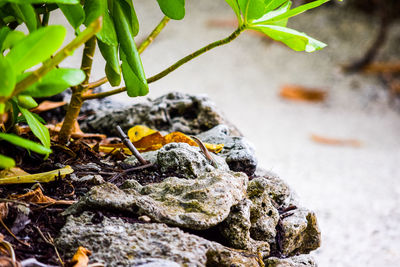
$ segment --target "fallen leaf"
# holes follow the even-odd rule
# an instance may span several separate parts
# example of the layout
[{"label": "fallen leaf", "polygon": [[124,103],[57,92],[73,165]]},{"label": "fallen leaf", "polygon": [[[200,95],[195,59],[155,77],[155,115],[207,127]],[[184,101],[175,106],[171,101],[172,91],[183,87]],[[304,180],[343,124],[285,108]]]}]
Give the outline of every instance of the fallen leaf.
[{"label": "fallen leaf", "polygon": [[316,102],[321,102],[325,100],[326,96],[327,93],[321,90],[317,89],[309,88],[301,86],[295,85],[285,85],[281,87],[280,96],[286,99],[301,101]]},{"label": "fallen leaf", "polygon": [[361,142],[357,140],[353,139],[341,139],[329,138],[316,135],[312,134],[311,137],[312,140],[317,143],[330,145],[341,146],[348,146],[359,147],[361,146]]},{"label": "fallen leaf", "polygon": [[10,177],[15,176],[20,176],[29,175],[29,173],[25,172],[25,171],[18,167],[13,167],[11,168],[2,170],[1,172],[0,170],[0,178]]},{"label": "fallen leaf", "polygon": [[69,166],[67,165],[66,167],[47,172],[40,173],[34,174],[23,175],[19,175],[8,177],[0,178],[0,184],[20,184],[24,183],[49,182],[54,181],[57,177],[63,178],[68,174],[72,173],[73,169]]},{"label": "fallen leaf", "polygon": [[9,211],[7,202],[1,202],[0,205],[0,219],[4,220],[8,215],[8,211]]},{"label": "fallen leaf", "polygon": [[74,267],[87,267],[88,265],[89,260],[88,256],[92,255],[91,254],[91,251],[81,246],[77,249],[77,250],[72,259],[71,260],[71,265]]},{"label": "fallen leaf", "polygon": [[69,205],[73,204],[77,201],[67,200],[56,200],[50,197],[44,195],[40,187],[35,188],[37,189],[28,192],[28,193],[16,195],[10,195],[9,198],[15,200],[17,200],[29,203],[40,204],[50,204]]},{"label": "fallen leaf", "polygon": [[[128,134],[129,139],[130,139],[139,152],[144,152],[149,151],[156,150],[160,149],[163,145],[174,142],[179,143],[186,143],[192,146],[198,146],[196,142],[194,141],[188,136],[180,132],[173,132],[164,136],[161,135],[161,133],[142,125],[138,125],[129,129]],[[224,145],[222,144],[212,144],[204,143],[205,147],[211,152],[219,153],[222,149]]]},{"label": "fallen leaf", "polygon": [[39,113],[50,110],[63,106],[67,104],[67,102],[63,101],[56,102],[52,101],[44,100],[46,101],[41,102],[38,106],[30,110],[30,111],[35,113]]}]

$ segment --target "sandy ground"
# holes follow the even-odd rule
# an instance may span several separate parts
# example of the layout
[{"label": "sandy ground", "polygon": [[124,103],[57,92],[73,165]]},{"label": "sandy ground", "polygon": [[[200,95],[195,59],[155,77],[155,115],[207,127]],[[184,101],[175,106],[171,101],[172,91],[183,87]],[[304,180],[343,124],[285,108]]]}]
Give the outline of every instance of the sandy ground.
[{"label": "sandy ground", "polygon": [[[322,232],[322,247],[313,254],[321,266],[400,266],[400,116],[397,108],[389,105],[387,95],[381,82],[373,76],[345,75],[340,72],[339,65],[358,57],[368,47],[377,28],[375,20],[344,8],[334,7],[315,10],[292,20],[291,26],[329,44],[324,50],[310,54],[292,51],[283,46],[251,34],[244,34],[232,43],[222,48],[218,48],[187,64],[163,79],[151,85],[149,97],[153,98],[172,90],[190,93],[207,93],[255,145],[261,165],[283,177],[299,195],[302,204],[316,211]],[[182,21],[172,21],[156,40],[143,54],[143,62],[147,76],[152,76],[189,53],[211,42],[228,36],[234,29],[229,27],[209,27],[208,22],[212,19],[229,20],[234,18],[232,12],[224,1],[201,1],[187,0],[187,17]],[[279,97],[279,88],[285,84],[295,84],[320,88],[328,92],[328,99],[324,103],[312,104],[287,101]],[[138,40],[147,35],[162,17],[155,1],[137,0],[135,4],[141,24],[141,31]],[[342,147],[317,144],[309,138],[313,134],[335,138],[357,139],[362,143],[361,147]],[[393,27],[391,37],[382,54],[381,59],[394,59],[400,55],[400,28],[398,24]],[[96,57],[94,78],[102,78],[104,62]],[[124,95],[114,97],[115,101],[135,102]],[[76,58],[71,58],[64,64],[77,64]]]}]

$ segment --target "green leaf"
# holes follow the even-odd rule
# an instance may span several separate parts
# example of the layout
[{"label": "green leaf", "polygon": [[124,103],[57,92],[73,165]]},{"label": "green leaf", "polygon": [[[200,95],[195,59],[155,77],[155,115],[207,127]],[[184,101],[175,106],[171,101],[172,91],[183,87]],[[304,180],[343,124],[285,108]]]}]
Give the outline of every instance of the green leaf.
[{"label": "green leaf", "polygon": [[103,22],[102,29],[96,35],[96,37],[104,43],[111,46],[118,46],[118,41],[114,25],[114,23],[108,12],[108,10],[106,10],[103,15]]},{"label": "green leaf", "polygon": [[21,4],[37,4],[52,3],[71,4],[78,4],[79,2],[79,0],[0,0],[0,4],[8,2],[12,3]]},{"label": "green leaf", "polygon": [[158,4],[159,4],[160,8],[165,15],[172,19],[179,20],[183,19],[185,15],[185,0],[157,0]]},{"label": "green leaf", "polygon": [[239,20],[240,25],[242,20],[241,18],[240,9],[240,8],[236,0],[225,0],[231,7],[236,15],[238,20]]},{"label": "green leaf", "polygon": [[58,4],[59,7],[70,24],[74,29],[76,29],[84,22],[85,18],[85,13],[83,7],[79,4],[72,5],[62,4]]},{"label": "green leaf", "polygon": [[[7,36],[11,31],[9,27],[4,26],[0,28],[0,48],[2,47],[5,40]],[[3,50],[0,51],[3,52]]]},{"label": "green leaf", "polygon": [[128,96],[132,97],[141,96],[147,95],[149,91],[148,86],[143,86],[143,84],[141,80],[139,80],[137,76],[131,68],[127,61],[126,60],[126,56],[121,50],[120,52],[122,60],[122,71],[127,91]]},{"label": "green leaf", "polygon": [[259,18],[265,14],[265,4],[264,0],[237,0],[245,21],[246,22]]},{"label": "green leaf", "polygon": [[25,36],[25,35],[23,32],[14,30],[14,31],[9,32],[4,41],[1,47],[1,51],[3,51],[10,48],[10,49],[15,45],[21,41]]},{"label": "green leaf", "polygon": [[40,140],[44,147],[48,149],[46,153],[42,153],[44,154],[51,153],[50,146],[50,135],[48,129],[42,124],[39,121],[31,112],[24,108],[19,107],[21,108],[19,108],[23,116],[24,116],[34,135]]},{"label": "green leaf", "polygon": [[26,95],[19,95],[17,96],[18,104],[19,106],[24,108],[29,109],[34,108],[38,106],[37,102],[30,96]]},{"label": "green leaf", "polygon": [[307,4],[305,4],[290,10],[286,12],[285,13],[275,17],[273,19],[269,20],[271,22],[283,20],[295,16],[308,10],[319,6],[331,0],[317,0]]},{"label": "green leaf", "polygon": [[20,73],[29,68],[34,66],[39,63],[44,61],[50,57],[62,44],[65,36],[66,35],[66,31],[64,27],[60,25],[53,25],[51,26],[43,27],[32,33],[27,36],[14,46],[6,56],[10,63],[13,64],[16,73]]},{"label": "green leaf", "polygon": [[[133,38],[132,31],[130,24],[129,18],[126,13],[123,12],[124,5],[119,5],[125,1],[119,0],[121,1],[116,1],[113,10],[113,17],[116,28],[118,39],[120,42],[120,56],[122,61],[127,63],[133,74],[128,76],[136,75],[136,79],[130,79],[137,84],[135,84],[136,90],[140,92],[148,92],[148,87],[140,56],[137,50],[135,42]],[[128,91],[128,96],[136,96],[138,93]],[[124,79],[126,83],[125,77],[129,77],[124,74]]]},{"label": "green leaf", "polygon": [[15,166],[15,161],[13,159],[0,154],[0,168],[7,169],[5,168],[10,168]]},{"label": "green leaf", "polygon": [[267,12],[265,15],[258,19],[251,22],[253,23],[250,24],[256,24],[254,25],[260,24],[264,24],[275,25],[284,27],[287,25],[288,19],[285,19],[274,22],[270,22],[271,19],[276,17],[287,12],[290,8],[292,3],[291,1],[287,1],[287,2],[277,9],[276,10]]},{"label": "green leaf", "polygon": [[272,25],[258,25],[250,28],[261,32],[267,35],[276,41],[280,41],[284,43],[291,48],[296,51],[300,51],[313,52],[323,48],[327,45],[323,43],[308,36],[304,33],[299,32],[295,30],[284,27]]},{"label": "green leaf", "polygon": [[[39,115],[35,113],[31,113],[40,123],[45,124],[46,124],[46,121]],[[27,123],[26,119],[22,114],[21,116],[18,116],[17,120],[16,118],[16,123]]]},{"label": "green leaf", "polygon": [[38,82],[34,84],[21,93],[35,97],[49,97],[57,94],[62,92],[72,86],[76,86],[83,82],[85,78],[85,73],[79,69],[61,68],[51,70],[49,73],[48,73]]},{"label": "green leaf", "polygon": [[121,80],[120,62],[118,58],[118,47],[116,46],[111,46],[99,40],[98,39],[98,44],[100,51],[102,55],[106,61],[106,65],[105,70],[108,80],[112,86],[117,86],[120,84]]},{"label": "green leaf", "polygon": [[11,4],[11,6],[14,11],[15,16],[24,21],[30,33],[37,29],[37,19],[35,11],[32,5],[28,4]]},{"label": "green leaf", "polygon": [[13,144],[24,148],[35,152],[41,154],[48,154],[52,152],[50,148],[47,148],[37,143],[30,140],[25,139],[13,134],[0,133],[0,139],[4,140]]},{"label": "green leaf", "polygon": [[16,82],[16,77],[15,72],[13,67],[6,58],[1,55],[0,56],[0,71],[1,75],[0,82],[0,96],[5,97],[7,97],[11,95],[15,86]]},{"label": "green leaf", "polygon": [[266,0],[265,3],[265,13],[269,12],[276,9],[276,8],[280,7],[283,3],[288,2],[288,0]]},{"label": "green leaf", "polygon": [[[132,32],[132,35],[135,36],[138,34],[139,30],[139,24],[137,16],[133,5],[132,0],[116,0],[115,2],[116,4],[117,1],[122,8],[122,12],[126,15],[124,15],[128,22]],[[114,7],[113,10],[112,12],[114,12]],[[116,5],[115,3],[114,6]]]},{"label": "green leaf", "polygon": [[6,109],[6,103],[0,103],[0,115],[5,113]]},{"label": "green leaf", "polygon": [[107,8],[107,0],[85,0],[84,10],[86,15],[86,19],[85,19],[84,23],[87,27],[90,23],[97,19],[99,16],[103,15],[104,12]]}]

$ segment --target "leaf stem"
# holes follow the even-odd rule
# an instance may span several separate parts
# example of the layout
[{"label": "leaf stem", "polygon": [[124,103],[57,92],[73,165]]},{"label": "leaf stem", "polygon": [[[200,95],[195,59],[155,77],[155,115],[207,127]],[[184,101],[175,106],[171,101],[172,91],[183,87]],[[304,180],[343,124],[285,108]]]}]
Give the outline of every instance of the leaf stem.
[{"label": "leaf stem", "polygon": [[[246,28],[243,24],[232,33],[232,34],[225,38],[214,42],[209,44],[198,50],[192,53],[181,59],[169,67],[157,74],[147,79],[147,82],[150,83],[154,82],[162,78],[178,68],[182,65],[202,54],[214,48],[228,43],[232,41],[238,37]],[[126,87],[122,87],[110,91],[93,94],[83,96],[83,100],[102,98],[120,93],[126,91]]]},{"label": "leaf stem", "polygon": [[137,49],[140,55],[153,41],[158,35],[170,20],[170,18],[166,16],[163,17],[163,18],[156,27],[144,41],[139,45]]}]

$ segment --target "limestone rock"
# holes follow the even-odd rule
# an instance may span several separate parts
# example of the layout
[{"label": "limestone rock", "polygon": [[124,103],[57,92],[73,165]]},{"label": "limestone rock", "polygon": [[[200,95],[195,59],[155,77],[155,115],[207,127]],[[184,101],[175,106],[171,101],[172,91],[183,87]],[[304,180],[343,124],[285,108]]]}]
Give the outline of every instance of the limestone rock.
[{"label": "limestone rock", "polygon": [[129,107],[124,107],[119,110],[109,110],[111,109],[97,110],[96,115],[90,116],[81,126],[81,130],[89,132],[98,132],[106,134],[109,136],[117,136],[116,127],[118,124],[125,132],[131,127],[138,124],[142,124],[154,129],[163,130],[170,132],[175,131],[181,131],[188,134],[197,134],[203,131],[210,129],[219,124],[225,124],[229,125],[230,130],[237,135],[241,134],[236,128],[223,118],[222,113],[217,109],[216,105],[212,102],[207,97],[199,95],[193,95],[176,92],[173,92],[160,97],[152,101],[136,104]]},{"label": "limestone rock", "polygon": [[97,185],[101,184],[105,182],[102,176],[100,175],[93,175],[91,174],[80,177],[77,177],[73,172],[70,176],[71,180],[77,182],[86,183],[92,185]]},{"label": "limestone rock", "polygon": [[230,247],[251,251],[255,253],[260,253],[263,258],[269,255],[270,249],[268,242],[258,241],[255,240],[250,237],[250,229],[251,225],[250,218],[250,209],[252,205],[252,201],[245,199],[238,204],[232,207],[229,215],[226,220],[219,225],[220,232],[224,237],[228,243]]},{"label": "limestone rock", "polygon": [[[162,172],[173,172],[189,178],[195,178],[206,172],[209,172],[215,169],[207,159],[203,153],[201,153],[198,147],[191,146],[185,143],[172,143],[164,145],[158,152],[157,157],[157,164],[159,165]],[[229,170],[229,168],[223,159],[218,156],[214,154],[213,157],[217,163],[219,169],[224,170]]]},{"label": "limestone rock", "polygon": [[[144,152],[140,153],[144,159],[150,163],[154,164],[157,163],[157,157],[158,151],[147,151],[149,152]],[[139,162],[135,156],[128,156],[124,161],[124,163],[135,166],[139,165]]]},{"label": "limestone rock", "polygon": [[124,190],[118,189],[115,185],[107,183],[102,185],[93,187],[80,201],[66,210],[65,214],[75,214],[88,209],[113,209],[125,211],[141,215],[147,215],[154,221],[187,228],[200,230],[209,228],[216,225],[226,219],[229,214],[231,206],[235,205],[246,196],[246,189],[248,180],[247,176],[241,173],[229,172],[216,170],[204,174],[195,179],[181,179],[174,177],[167,178],[161,183],[142,186],[135,182],[131,183],[133,188],[128,188],[125,183]]},{"label": "limestone rock", "polygon": [[260,177],[257,177],[251,180],[248,187],[247,192],[250,198],[262,196],[261,195],[265,192],[269,197],[276,209],[277,208],[282,209],[286,208],[291,205],[297,205],[296,196],[289,187],[282,179],[263,170],[258,169],[255,174]]},{"label": "limestone rock", "polygon": [[223,143],[224,147],[218,155],[224,158],[230,169],[234,171],[239,171],[244,172],[249,176],[253,175],[256,169],[257,165],[257,159],[255,155],[255,151],[253,145],[244,137],[235,137],[229,136],[229,128],[224,125],[219,125],[211,129],[196,136],[204,142],[213,143]]},{"label": "limestone rock", "polygon": [[317,267],[317,265],[315,261],[312,256],[308,255],[297,255],[299,256],[295,256],[287,258],[282,259],[274,257],[269,258],[264,261],[265,265],[265,267]]},{"label": "limestone rock", "polygon": [[61,252],[65,253],[67,258],[71,257],[78,246],[83,246],[92,251],[91,262],[103,262],[107,266],[142,266],[140,262],[149,261],[148,258],[154,258],[168,261],[165,266],[176,266],[172,263],[177,263],[184,266],[258,266],[257,256],[249,253],[244,253],[229,249],[219,244],[185,232],[175,227],[169,227],[164,224],[150,223],[146,224],[138,223],[126,223],[117,218],[110,219],[105,216],[101,223],[96,224],[92,222],[92,213],[85,212],[81,216],[77,217],[69,216],[65,225],[61,230],[61,234],[56,240],[56,245]]},{"label": "limestone rock", "polygon": [[281,216],[280,229],[281,227],[281,250],[284,255],[291,255],[307,253],[318,248],[320,246],[321,238],[321,234],[317,222],[316,218],[315,213],[308,210],[304,208],[299,208],[292,211],[287,212]]}]

